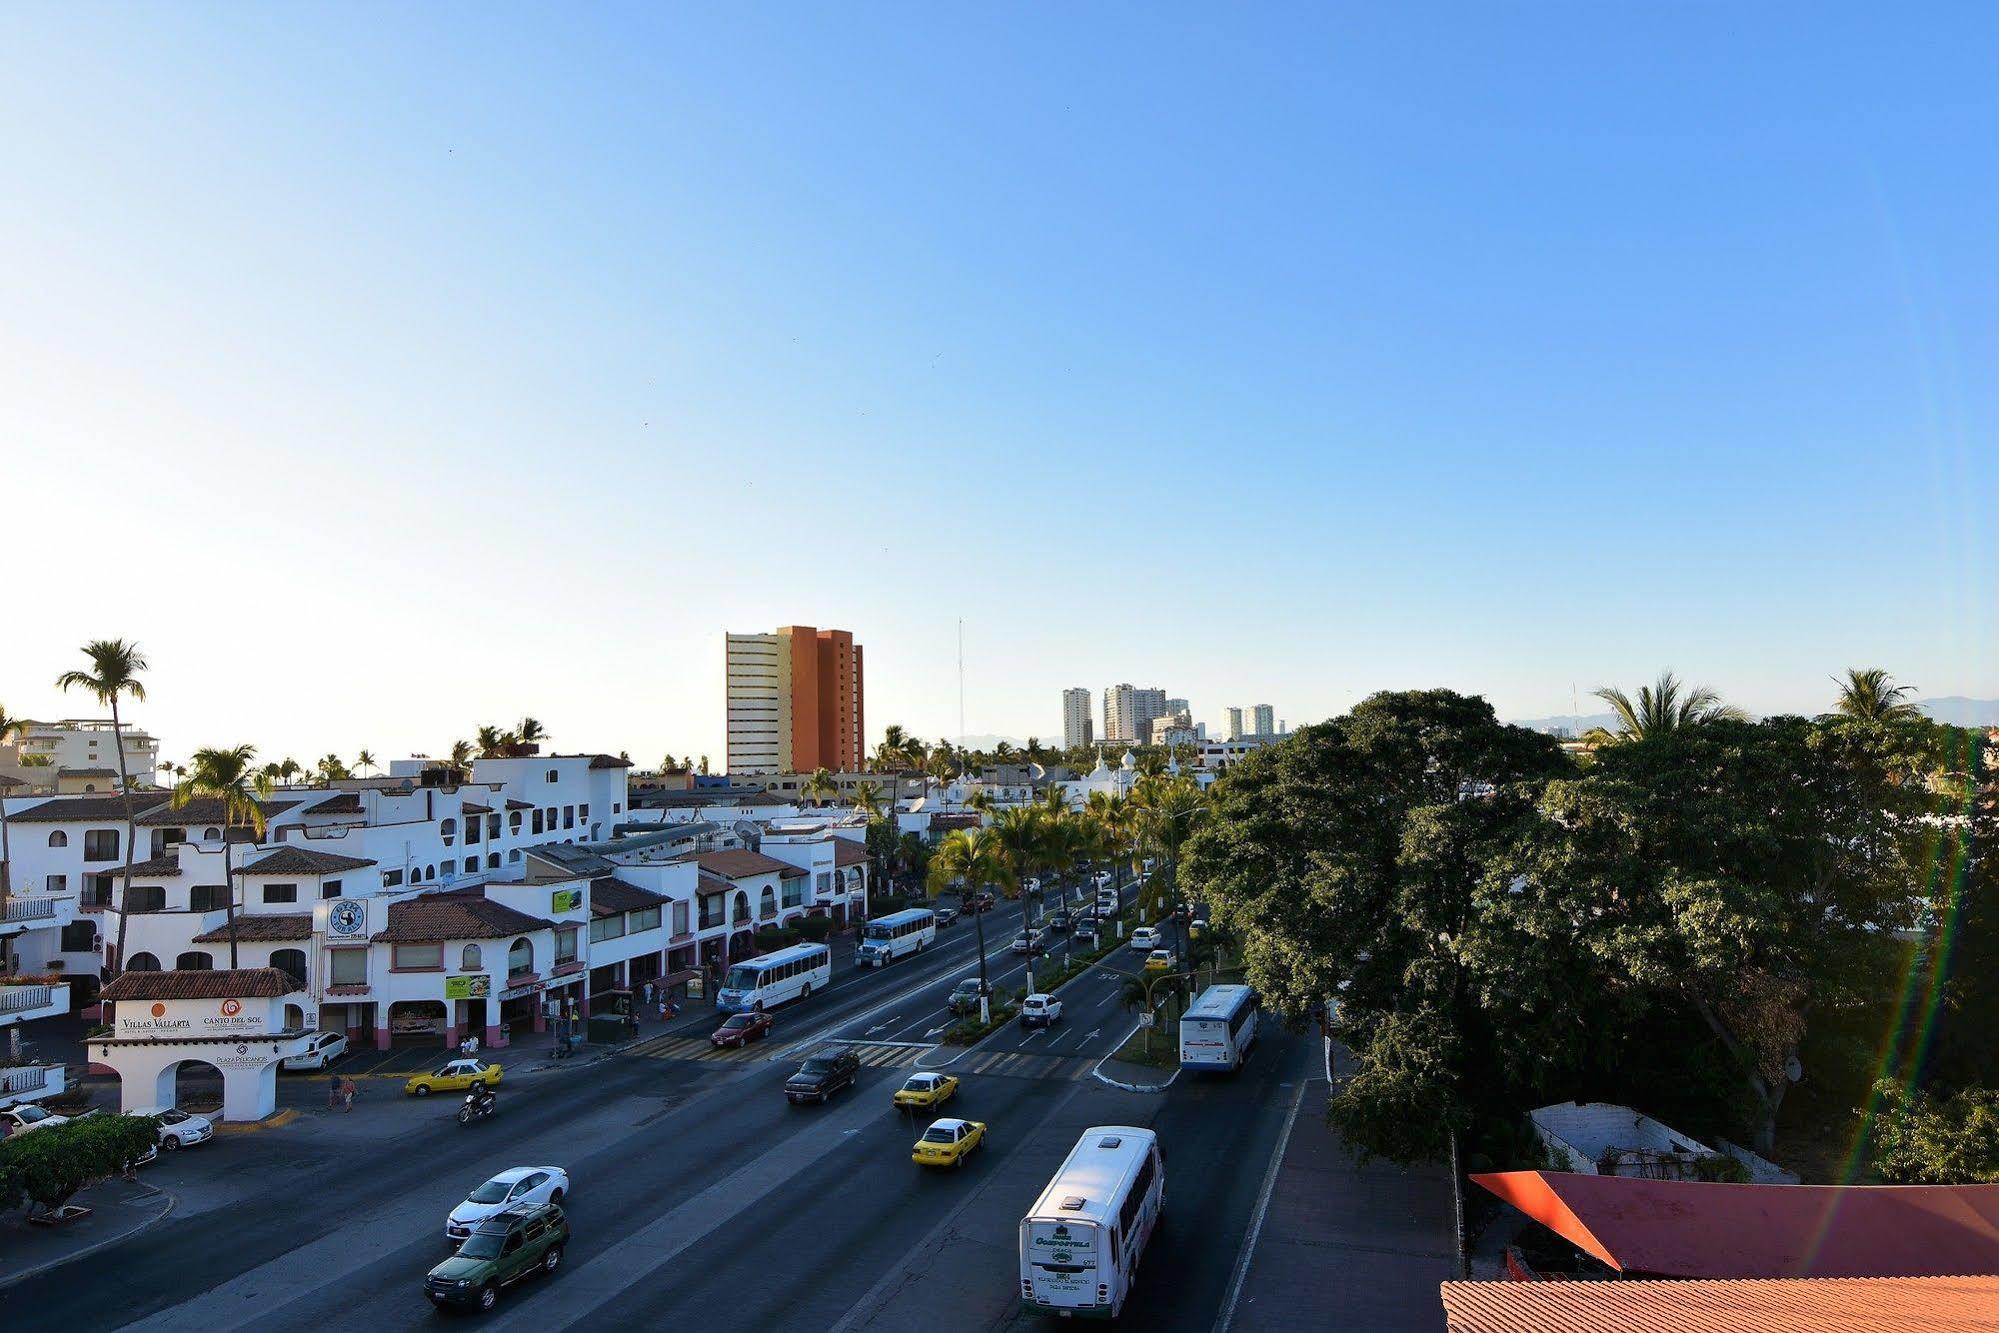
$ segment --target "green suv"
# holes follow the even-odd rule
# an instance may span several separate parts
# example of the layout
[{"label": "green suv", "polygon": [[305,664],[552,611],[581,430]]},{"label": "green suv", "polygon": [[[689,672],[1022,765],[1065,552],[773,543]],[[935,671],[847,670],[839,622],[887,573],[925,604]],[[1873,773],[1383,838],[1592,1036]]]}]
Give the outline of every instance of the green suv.
[{"label": "green suv", "polygon": [[453,1256],[430,1270],[425,1283],[426,1294],[435,1305],[491,1310],[496,1303],[499,1289],[538,1272],[553,1274],[559,1266],[571,1230],[559,1204],[519,1205],[483,1220]]}]

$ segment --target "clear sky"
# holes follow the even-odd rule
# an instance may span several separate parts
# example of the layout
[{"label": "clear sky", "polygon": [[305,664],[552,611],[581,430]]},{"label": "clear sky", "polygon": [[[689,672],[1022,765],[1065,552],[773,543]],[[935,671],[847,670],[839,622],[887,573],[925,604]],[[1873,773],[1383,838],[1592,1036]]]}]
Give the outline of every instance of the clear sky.
[{"label": "clear sky", "polygon": [[1824,707],[1839,668],[1881,664],[1929,694],[1999,695],[1999,379],[1998,9],[1988,5],[1587,4],[1344,5],[9,6],[0,18],[0,503],[6,515],[0,704],[35,717],[85,708],[48,687],[86,637],[135,637],[154,658],[148,723],[170,754],[248,740],[268,755],[439,750],[483,722],[536,714],[563,748],[722,753],[721,634],[796,622],[854,629],[868,649],[870,726],[956,732],[955,618],[965,617],[967,731],[1059,736],[1059,689],[1129,680],[1191,698],[1198,719],[1264,700],[1295,724],[1341,711],[1373,689],[1443,684],[1487,694],[1507,717],[1569,711],[1573,694],[1675,668],[1756,712]]}]

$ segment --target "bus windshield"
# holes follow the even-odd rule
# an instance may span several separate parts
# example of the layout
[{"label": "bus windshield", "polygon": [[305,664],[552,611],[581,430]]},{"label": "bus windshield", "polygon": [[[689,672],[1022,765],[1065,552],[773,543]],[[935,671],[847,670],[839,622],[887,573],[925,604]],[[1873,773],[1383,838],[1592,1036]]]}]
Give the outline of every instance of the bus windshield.
[{"label": "bus windshield", "polygon": [[864,929],[864,938],[871,940],[884,941],[894,938],[894,932],[888,927],[874,923],[869,923]]},{"label": "bus windshield", "polygon": [[741,966],[730,969],[724,984],[729,988],[739,990],[756,989],[760,983],[760,973],[756,970]]}]

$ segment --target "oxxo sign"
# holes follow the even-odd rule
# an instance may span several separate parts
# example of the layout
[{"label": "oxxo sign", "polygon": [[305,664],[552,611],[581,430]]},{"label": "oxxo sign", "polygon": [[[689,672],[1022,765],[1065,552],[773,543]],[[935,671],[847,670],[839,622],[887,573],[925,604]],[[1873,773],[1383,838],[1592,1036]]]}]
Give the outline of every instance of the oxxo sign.
[{"label": "oxxo sign", "polygon": [[262,999],[219,999],[122,1002],[117,1005],[117,1035],[121,1038],[181,1038],[256,1035],[271,1031],[270,1002]]}]

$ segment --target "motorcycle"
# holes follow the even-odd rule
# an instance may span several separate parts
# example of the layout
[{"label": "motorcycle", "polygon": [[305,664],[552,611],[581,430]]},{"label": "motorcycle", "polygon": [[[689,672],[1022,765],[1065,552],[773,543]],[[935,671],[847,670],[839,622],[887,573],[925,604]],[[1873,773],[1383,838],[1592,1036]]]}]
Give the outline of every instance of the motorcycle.
[{"label": "motorcycle", "polygon": [[496,1109],[497,1099],[489,1093],[482,1095],[476,1091],[467,1094],[464,1103],[456,1114],[457,1122],[462,1126],[468,1126],[475,1121],[492,1115]]}]

